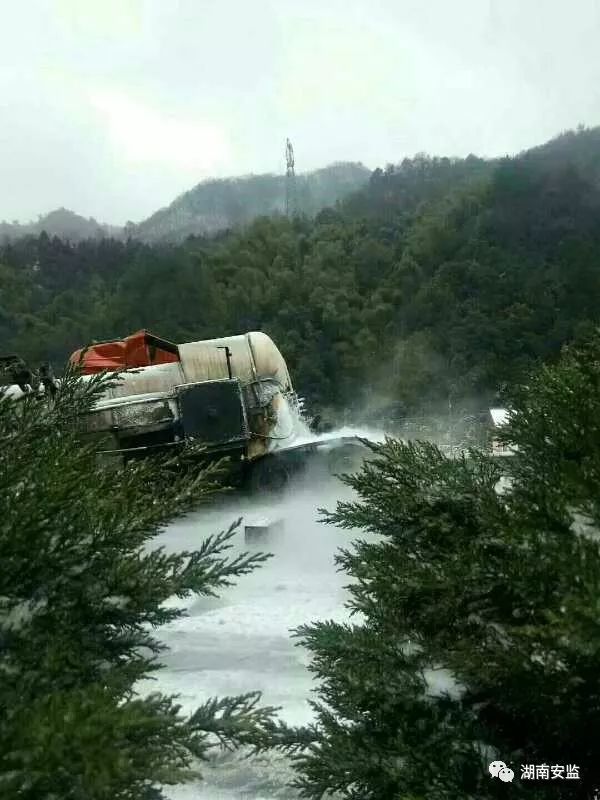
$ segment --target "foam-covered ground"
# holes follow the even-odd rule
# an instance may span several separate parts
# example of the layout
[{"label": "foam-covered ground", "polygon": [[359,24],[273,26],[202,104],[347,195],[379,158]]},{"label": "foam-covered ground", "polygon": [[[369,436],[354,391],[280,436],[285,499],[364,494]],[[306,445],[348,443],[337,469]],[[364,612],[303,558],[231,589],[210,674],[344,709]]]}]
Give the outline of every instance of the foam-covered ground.
[{"label": "foam-covered ground", "polygon": [[[190,599],[187,617],[161,629],[160,636],[170,649],[162,659],[165,667],[147,689],[179,694],[184,710],[191,710],[211,696],[262,690],[264,703],[282,707],[282,716],[290,723],[301,724],[311,720],[311,710],[307,702],[314,682],[306,667],[309,655],[294,643],[288,632],[297,626],[318,619],[347,620],[345,605],[347,576],[337,573],[332,559],[337,548],[350,544],[351,534],[318,522],[318,507],[334,508],[336,499],[349,492],[338,481],[325,484],[292,487],[282,498],[249,500],[236,496],[216,508],[202,511],[172,526],[159,540],[169,549],[193,549],[208,535],[223,529],[241,515],[249,523],[264,517],[284,519],[286,528],[260,549],[271,551],[274,557],[218,599]],[[167,794],[173,800],[213,800],[294,798],[295,794],[287,786],[292,774],[287,760],[274,754],[247,760],[239,755],[219,754],[203,768],[204,781],[168,789]],[[251,549],[244,541],[243,523],[235,538],[235,550]]]}]

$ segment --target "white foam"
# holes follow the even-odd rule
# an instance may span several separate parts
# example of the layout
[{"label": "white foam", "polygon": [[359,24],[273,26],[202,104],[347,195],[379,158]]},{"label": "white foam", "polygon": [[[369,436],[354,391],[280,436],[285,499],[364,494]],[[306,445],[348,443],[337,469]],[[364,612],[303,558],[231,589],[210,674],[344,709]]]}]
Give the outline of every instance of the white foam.
[{"label": "white foam", "polygon": [[[156,542],[170,551],[195,548],[208,535],[228,527],[234,519],[284,519],[284,529],[264,547],[275,556],[218,598],[191,597],[187,601],[173,600],[167,605],[187,608],[188,616],[161,627],[159,635],[170,650],[160,657],[165,667],[156,674],[156,680],[138,686],[140,692],[159,690],[178,694],[184,712],[190,712],[211,697],[262,691],[264,704],[282,707],[281,717],[291,724],[300,725],[313,721],[313,712],[308,702],[316,683],[307,667],[311,657],[289,634],[293,628],[319,620],[351,621],[346,607],[348,576],[336,570],[333,558],[338,547],[348,546],[353,534],[318,522],[318,506],[333,509],[337,500],[352,494],[343,484],[317,487],[294,485],[280,498],[231,496],[225,504],[195,513],[171,526]],[[287,786],[293,776],[289,761],[275,753],[245,760],[241,755],[218,755],[202,768],[205,779],[187,786],[163,788],[169,800],[220,800],[249,799],[275,800],[298,797]],[[243,523],[233,541],[232,556],[247,549]]]},{"label": "white foam", "polygon": [[309,431],[297,435],[284,442],[279,442],[276,449],[280,450],[284,450],[291,447],[296,447],[300,445],[333,442],[342,438],[362,438],[377,443],[383,443],[385,440],[385,432],[374,429],[344,426],[330,432],[318,434],[312,433]]}]

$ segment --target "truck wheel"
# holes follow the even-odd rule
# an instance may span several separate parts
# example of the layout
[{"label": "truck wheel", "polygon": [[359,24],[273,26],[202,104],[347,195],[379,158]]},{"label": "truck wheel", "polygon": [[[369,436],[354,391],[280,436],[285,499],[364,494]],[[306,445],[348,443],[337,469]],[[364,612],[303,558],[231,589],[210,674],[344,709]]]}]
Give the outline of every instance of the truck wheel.
[{"label": "truck wheel", "polygon": [[274,459],[268,459],[252,465],[250,483],[252,492],[283,491],[288,485],[290,478],[290,471],[286,465]]}]

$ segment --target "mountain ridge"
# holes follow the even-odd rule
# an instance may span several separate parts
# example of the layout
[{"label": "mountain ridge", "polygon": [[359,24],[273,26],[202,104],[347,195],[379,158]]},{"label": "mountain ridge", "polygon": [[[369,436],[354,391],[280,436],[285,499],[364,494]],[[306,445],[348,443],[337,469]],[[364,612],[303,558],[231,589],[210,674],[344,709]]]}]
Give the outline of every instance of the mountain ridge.
[{"label": "mountain ridge", "polygon": [[21,223],[17,221],[10,223],[4,220],[0,221],[0,240],[13,239],[27,235],[38,235],[45,231],[49,236],[58,236],[66,240],[73,241],[89,238],[93,239],[119,235],[122,229],[121,227],[100,223],[93,217],[87,218],[61,206],[43,215],[39,216],[37,221],[32,221],[28,223]]},{"label": "mountain ridge", "polygon": [[[203,180],[140,222],[116,226],[99,222],[93,217],[87,218],[62,206],[28,223],[0,221],[0,240],[10,240],[29,235],[38,235],[45,231],[48,235],[75,242],[84,239],[96,239],[110,237],[121,239],[134,238],[148,243],[161,242],[177,243],[193,235],[209,235],[248,224],[258,216],[271,216],[285,213],[286,176],[273,173],[264,173],[222,178],[211,178]],[[367,184],[372,171],[359,162],[335,162],[327,166],[295,176],[298,212],[312,217],[326,206],[333,205]]]},{"label": "mountain ridge", "polygon": [[[270,216],[285,213],[286,176],[269,173],[239,176],[228,179],[210,179],[203,181],[180,195],[170,204],[136,225],[128,226],[127,230],[130,235],[148,242],[167,241],[180,241],[191,235],[205,235],[229,228],[241,227],[259,216]],[[325,167],[297,175],[295,179],[298,212],[312,217],[326,206],[332,205],[368,183],[371,171],[359,162],[336,162]]]}]

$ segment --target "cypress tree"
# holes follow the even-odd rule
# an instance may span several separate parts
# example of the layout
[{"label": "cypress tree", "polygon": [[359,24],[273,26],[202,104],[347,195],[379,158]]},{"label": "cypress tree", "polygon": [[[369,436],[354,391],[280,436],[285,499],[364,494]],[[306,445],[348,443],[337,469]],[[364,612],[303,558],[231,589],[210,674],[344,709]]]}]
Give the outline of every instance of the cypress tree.
[{"label": "cypress tree", "polygon": [[159,670],[162,647],[153,630],[182,616],[182,610],[164,605],[166,598],[214,594],[265,561],[265,554],[228,556],[236,525],[203,541],[196,551],[170,553],[153,545],[153,539],[168,523],[212,497],[221,488],[218,469],[184,470],[171,461],[138,463],[117,471],[98,469],[94,445],[81,440],[81,420],[111,383],[104,375],[85,382],[71,372],[64,379],[53,402],[45,404],[30,396],[20,401],[0,400],[0,796],[9,800],[155,800],[163,797],[161,786],[189,779],[213,745],[261,747],[284,738],[273,708],[260,707],[258,694],[209,700],[189,716],[183,715],[175,698],[160,693],[138,696],[135,685]]},{"label": "cypress tree", "polygon": [[[373,456],[360,473],[343,478],[357,493],[357,500],[339,503],[324,519],[346,529],[362,529],[366,535],[338,555],[338,564],[351,576],[350,606],[356,617],[353,624],[319,623],[298,629],[297,636],[313,653],[313,671],[320,681],[315,703],[318,738],[297,760],[302,797],[321,798],[327,791],[358,800],[448,800],[456,798],[593,798],[600,785],[598,772],[600,731],[600,496],[600,333],[586,344],[564,352],[559,364],[542,368],[511,400],[509,425],[502,438],[518,448],[513,457],[495,462],[488,454],[473,452],[456,460],[444,456],[434,444],[393,441],[372,446]],[[515,774],[510,786],[489,774],[489,762],[503,760]]]}]

